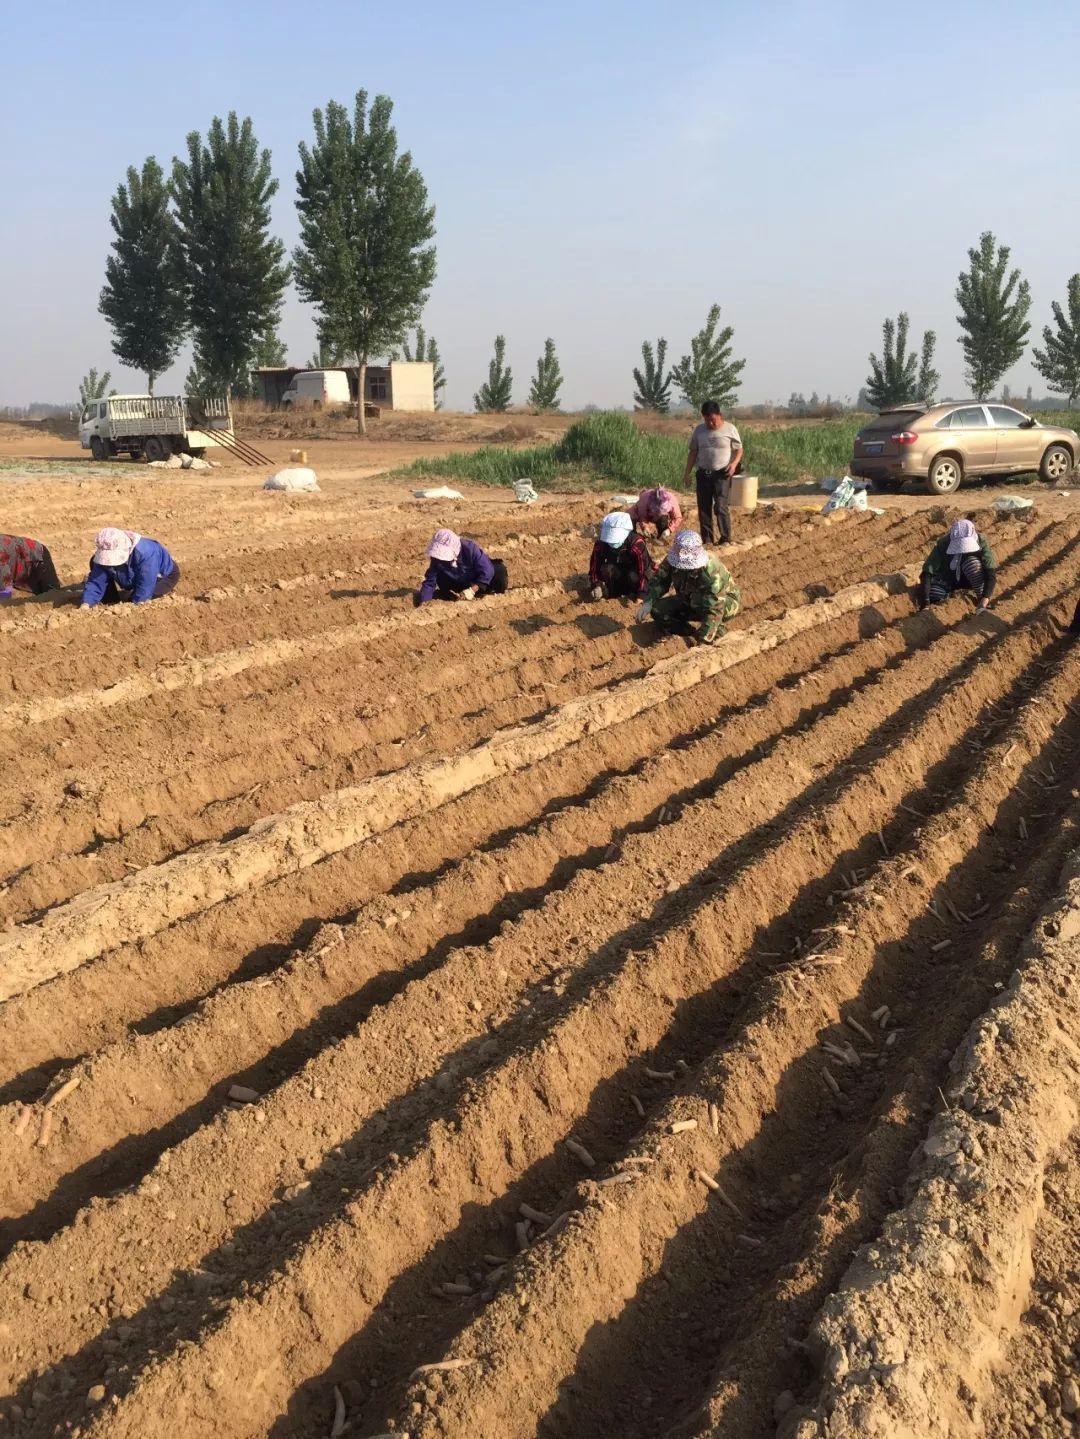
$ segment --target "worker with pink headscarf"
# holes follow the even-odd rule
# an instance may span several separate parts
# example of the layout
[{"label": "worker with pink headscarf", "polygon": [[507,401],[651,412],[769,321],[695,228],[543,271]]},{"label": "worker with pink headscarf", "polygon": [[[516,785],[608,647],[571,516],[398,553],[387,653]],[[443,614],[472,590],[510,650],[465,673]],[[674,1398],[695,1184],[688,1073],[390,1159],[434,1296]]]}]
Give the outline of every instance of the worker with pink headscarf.
[{"label": "worker with pink headscarf", "polygon": [[416,607],[435,599],[458,601],[479,598],[489,594],[503,594],[509,586],[506,565],[501,559],[493,559],[473,540],[460,537],[450,529],[439,528],[427,546],[428,568],[420,587],[413,595],[413,602]]},{"label": "worker with pink headscarf", "polygon": [[635,531],[644,534],[647,525],[652,524],[655,528],[657,537],[663,539],[670,532],[678,531],[682,527],[683,519],[678,499],[671,490],[658,486],[643,491],[629,512]]},{"label": "worker with pink headscarf", "polygon": [[136,532],[107,526],[97,534],[87,579],[83,587],[81,607],[87,608],[126,601],[141,604],[168,594],[175,588],[180,578],[179,566],[163,545]]},{"label": "worker with pink headscarf", "polygon": [[992,549],[971,520],[966,518],[954,522],[947,533],[936,542],[923,566],[918,597],[919,609],[940,603],[952,596],[956,590],[965,589],[973,594],[979,610],[986,610],[995,587],[997,565]]}]

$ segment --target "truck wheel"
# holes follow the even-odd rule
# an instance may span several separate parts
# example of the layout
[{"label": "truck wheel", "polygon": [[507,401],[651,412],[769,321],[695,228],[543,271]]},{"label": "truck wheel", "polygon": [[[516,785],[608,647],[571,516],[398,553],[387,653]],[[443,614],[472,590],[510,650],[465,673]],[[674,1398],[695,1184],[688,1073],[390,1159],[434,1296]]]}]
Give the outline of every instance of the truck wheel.
[{"label": "truck wheel", "polygon": [[958,459],[950,455],[942,455],[934,459],[930,466],[926,481],[926,488],[931,494],[942,495],[954,492],[960,485],[962,477],[962,468]]},{"label": "truck wheel", "polygon": [[146,437],[144,444],[144,453],[147,461],[161,461],[166,459],[171,452],[171,448],[165,439],[156,435],[151,435]]},{"label": "truck wheel", "polygon": [[90,442],[90,448],[92,459],[98,463],[106,459],[107,453],[105,443],[102,437],[98,435],[92,435]]}]

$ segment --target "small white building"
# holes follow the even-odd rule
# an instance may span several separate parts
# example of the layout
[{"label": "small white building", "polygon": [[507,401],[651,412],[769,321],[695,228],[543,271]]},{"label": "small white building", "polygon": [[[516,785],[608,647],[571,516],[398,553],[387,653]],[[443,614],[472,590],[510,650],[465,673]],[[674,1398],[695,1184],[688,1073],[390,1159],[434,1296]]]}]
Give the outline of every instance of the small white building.
[{"label": "small white building", "polygon": [[[434,365],[425,361],[394,361],[384,365],[369,365],[366,370],[365,385],[365,399],[369,404],[396,411],[431,412],[435,410]],[[309,372],[312,367],[265,367],[252,371],[252,380],[256,395],[270,408],[280,408],[284,394],[297,374]],[[356,403],[359,373],[357,366],[339,367],[347,377],[352,402]]]}]

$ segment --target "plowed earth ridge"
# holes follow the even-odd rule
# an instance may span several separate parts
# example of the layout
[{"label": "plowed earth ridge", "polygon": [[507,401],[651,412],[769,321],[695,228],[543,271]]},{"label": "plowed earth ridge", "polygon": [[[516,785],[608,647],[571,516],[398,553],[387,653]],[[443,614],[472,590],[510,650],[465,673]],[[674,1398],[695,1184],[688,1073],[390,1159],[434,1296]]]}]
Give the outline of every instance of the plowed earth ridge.
[{"label": "plowed earth ridge", "polygon": [[[622,603],[582,604],[576,583],[596,507],[568,503],[517,520],[515,590],[477,606],[412,611],[392,560],[361,544],[284,591],[272,585],[281,552],[247,554],[228,593],[107,620],[139,640],[96,675],[74,615],[51,629],[18,614],[42,688],[22,683],[13,664],[0,748],[38,812],[6,802],[0,1072],[0,1417],[19,1435],[146,1435],[285,1436],[326,1436],[340,1395],[346,1435],[667,1439],[712,1436],[818,1433],[821,1378],[810,1339],[818,1311],[897,1205],[950,1077],[950,1056],[1009,976],[1080,835],[1080,657],[1059,629],[1074,600],[1080,533],[1076,521],[1008,520],[989,527],[1002,570],[993,611],[977,617],[963,598],[918,615],[904,589],[944,520],[927,512],[822,523],[758,516],[731,557],[745,609],[715,650],[650,636]],[[495,553],[507,531],[489,518],[477,531]]]}]

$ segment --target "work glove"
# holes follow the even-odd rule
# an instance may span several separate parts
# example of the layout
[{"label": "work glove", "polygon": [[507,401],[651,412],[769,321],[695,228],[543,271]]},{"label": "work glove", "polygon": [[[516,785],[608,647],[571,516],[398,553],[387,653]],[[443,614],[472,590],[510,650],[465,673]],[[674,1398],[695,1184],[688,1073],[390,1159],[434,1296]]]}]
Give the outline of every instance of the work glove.
[{"label": "work glove", "polygon": [[460,591],[460,598],[464,600],[473,600],[476,596],[476,589],[474,586],[470,586]]},{"label": "work glove", "polygon": [[636,616],[637,621],[643,621],[647,619],[651,613],[653,607],[653,603],[651,599],[647,599],[642,602],[637,611]]},{"label": "work glove", "polygon": [[589,593],[592,600],[597,601],[604,598],[604,590],[602,585],[597,585],[592,587]]},{"label": "work glove", "polygon": [[716,621],[707,621],[701,625],[697,637],[697,644],[702,645],[712,645],[725,634],[725,625]]}]

